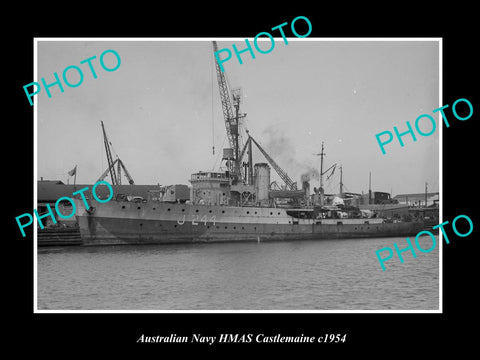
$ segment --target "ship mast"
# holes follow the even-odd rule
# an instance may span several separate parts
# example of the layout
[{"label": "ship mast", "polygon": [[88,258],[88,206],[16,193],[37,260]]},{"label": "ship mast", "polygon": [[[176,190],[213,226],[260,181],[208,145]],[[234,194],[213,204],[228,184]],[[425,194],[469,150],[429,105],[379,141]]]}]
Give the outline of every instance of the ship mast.
[{"label": "ship mast", "polygon": [[343,184],[342,180],[343,174],[342,166],[340,166],[340,197],[343,197]]},{"label": "ship mast", "polygon": [[313,154],[319,156],[320,156],[320,186],[319,190],[320,194],[320,205],[324,205],[324,196],[323,179],[323,175],[327,173],[333,168],[332,172],[328,178],[327,177],[327,181],[330,176],[332,176],[337,164],[335,163],[328,168],[327,170],[323,171],[323,159],[326,154],[324,152],[324,143],[322,142],[321,152],[317,154]]},{"label": "ship mast", "polygon": [[323,205],[324,203],[324,197],[323,178],[323,158],[325,154],[324,151],[324,143],[322,142],[321,152],[320,154],[316,154],[320,156],[320,186],[319,190],[320,194],[320,205]]},{"label": "ship mast", "polygon": [[[320,186],[318,190],[318,191],[320,194],[320,205],[323,205],[323,173],[324,175],[323,168],[323,158],[325,155],[325,153],[323,151],[324,147],[323,146],[323,140],[322,143],[322,152],[321,150],[320,154],[313,154],[319,156],[320,156]],[[329,168],[326,172],[329,170],[330,170]]]},{"label": "ship mast", "polygon": [[427,197],[428,191],[428,184],[429,183],[425,182],[425,209],[427,206],[427,199],[428,195]]},{"label": "ship mast", "polygon": [[372,198],[371,182],[371,172],[369,172],[369,197],[368,204],[371,204]]}]

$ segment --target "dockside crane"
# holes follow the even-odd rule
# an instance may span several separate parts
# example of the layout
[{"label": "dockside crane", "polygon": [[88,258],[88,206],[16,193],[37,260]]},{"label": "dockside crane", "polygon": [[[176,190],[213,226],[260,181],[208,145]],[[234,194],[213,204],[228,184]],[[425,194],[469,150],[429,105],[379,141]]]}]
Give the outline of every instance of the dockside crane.
[{"label": "dockside crane", "polygon": [[[242,181],[242,174],[240,168],[240,164],[248,148],[248,161],[243,165],[248,168],[245,175],[245,181],[249,184],[253,185],[253,171],[252,148],[252,142],[254,143],[280,177],[285,183],[289,190],[296,190],[297,186],[296,182],[292,181],[287,174],[250,135],[247,129],[248,138],[240,153],[239,148],[239,120],[247,115],[240,113],[240,93],[237,89],[230,92],[225,75],[222,71],[216,57],[215,59],[216,71],[223,113],[228,138],[230,146],[233,150],[233,166],[231,169],[239,182]],[[217,43],[213,41],[213,47],[214,53],[218,51]]]},{"label": "dockside crane", "polygon": [[[97,181],[103,181],[110,172],[111,182],[112,185],[121,185],[121,170],[122,168],[128,180],[129,184],[133,185],[134,181],[124,164],[118,156],[114,162],[112,156],[110,146],[111,144],[107,137],[107,136],[103,122],[102,120],[101,123],[103,133],[104,143],[106,151],[108,166],[107,168]],[[117,165],[117,171],[115,171],[115,165]]]},{"label": "dockside crane", "polygon": [[268,162],[274,169],[279,176],[284,182],[287,186],[289,191],[290,190],[297,190],[297,183],[292,180],[288,175],[268,154],[260,145],[250,134],[249,137],[247,141],[250,141],[254,143],[266,159]]},{"label": "dockside crane", "polygon": [[[101,121],[101,123],[103,134],[104,143],[106,151],[107,160],[108,164],[107,173],[110,172],[111,179],[112,183],[112,185],[117,185],[117,176],[115,170],[114,164],[112,158],[111,152],[108,139],[106,133],[103,121]],[[98,181],[102,180],[104,179],[98,179],[100,180]]]},{"label": "dockside crane", "polygon": [[[239,120],[247,115],[240,113],[240,93],[237,89],[230,92],[225,75],[221,69],[215,57],[215,65],[223,113],[228,140],[233,151],[233,166],[231,169],[239,182],[242,181],[242,174],[240,170],[240,164],[248,148],[248,161],[244,164],[248,169],[245,175],[245,179],[248,184],[253,184],[252,142],[253,142],[287,186],[289,190],[297,190],[297,183],[292,180],[287,174],[250,135],[247,129],[248,138],[241,152],[239,152]],[[217,41],[213,41],[213,49],[214,53],[218,51]]]},{"label": "dockside crane", "polygon": [[[245,114],[240,114],[240,91],[233,91],[230,93],[225,75],[222,71],[216,57],[215,59],[216,71],[223,113],[227,135],[231,149],[233,149],[233,158],[230,159],[233,163],[231,170],[236,178],[241,182],[242,176],[240,169],[239,138],[239,120],[247,115]],[[214,53],[218,51],[217,43],[213,40],[213,47]]]}]

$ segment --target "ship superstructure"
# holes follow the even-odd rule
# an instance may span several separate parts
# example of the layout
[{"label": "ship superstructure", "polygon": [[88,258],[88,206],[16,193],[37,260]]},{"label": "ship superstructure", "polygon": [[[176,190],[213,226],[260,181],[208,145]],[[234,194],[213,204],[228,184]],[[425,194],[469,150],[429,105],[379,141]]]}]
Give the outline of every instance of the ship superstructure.
[{"label": "ship superstructure", "polygon": [[[239,89],[230,91],[224,74],[215,59],[217,77],[229,146],[223,150],[222,168],[216,171],[199,171],[190,175],[190,198],[177,196],[182,188],[178,187],[176,191],[167,187],[151,192],[148,199],[131,201],[117,193],[117,198],[106,203],[96,202],[90,198],[88,212],[80,198],[76,200],[76,213],[83,244],[115,244],[170,243],[204,241],[234,241],[249,240],[254,241],[300,239],[314,239],[395,236],[413,235],[422,229],[423,223],[416,221],[394,221],[378,217],[373,212],[367,216],[357,208],[334,203],[326,204],[322,176],[334,166],[323,172],[324,149],[323,142],[320,157],[320,186],[311,193],[308,179],[301,179],[301,189],[252,136],[247,129],[243,137],[241,124],[246,115],[240,111],[241,98]],[[267,162],[253,163],[253,150],[255,145]],[[277,173],[283,183],[279,185],[271,179],[271,168]],[[214,53],[218,48],[213,41]],[[109,169],[115,168],[110,164]]]}]

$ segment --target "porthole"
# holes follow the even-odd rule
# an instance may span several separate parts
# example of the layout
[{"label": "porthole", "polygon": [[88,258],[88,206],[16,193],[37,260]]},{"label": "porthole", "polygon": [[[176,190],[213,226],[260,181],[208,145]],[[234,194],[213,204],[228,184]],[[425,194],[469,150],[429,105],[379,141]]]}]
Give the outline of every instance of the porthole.
[{"label": "porthole", "polygon": [[182,209],[182,212],[186,211],[184,210],[186,209]]},{"label": "porthole", "polygon": [[122,209],[125,209],[125,206],[123,204]]},{"label": "porthole", "polygon": [[246,214],[249,214],[249,211],[247,211]]},{"label": "porthole", "polygon": [[140,208],[142,207],[137,207],[138,210],[142,209]]},{"label": "porthole", "polygon": [[167,211],[170,211],[172,209],[168,208]]}]

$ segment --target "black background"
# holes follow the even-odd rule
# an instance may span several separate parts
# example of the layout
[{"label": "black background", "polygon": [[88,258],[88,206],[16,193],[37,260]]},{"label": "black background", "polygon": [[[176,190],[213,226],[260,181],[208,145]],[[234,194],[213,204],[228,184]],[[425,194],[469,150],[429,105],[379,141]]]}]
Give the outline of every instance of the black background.
[{"label": "black background", "polygon": [[[305,6],[294,9],[289,3],[269,5],[267,11],[242,3],[216,3],[197,7],[184,3],[175,10],[160,3],[149,5],[112,3],[102,8],[95,4],[31,6],[4,14],[13,20],[2,24],[5,46],[3,53],[3,74],[7,83],[2,92],[4,101],[3,142],[4,225],[9,230],[4,239],[4,298],[9,304],[4,307],[5,314],[3,342],[20,354],[31,350],[49,357],[81,355],[98,355],[100,351],[110,354],[132,350],[139,356],[148,351],[160,357],[190,348],[194,357],[201,351],[224,351],[231,355],[243,350],[282,350],[293,349],[296,353],[307,352],[313,356],[321,356],[328,352],[339,356],[347,350],[359,355],[408,356],[424,353],[430,355],[438,351],[453,350],[457,356],[473,348],[479,325],[473,320],[476,310],[478,220],[475,171],[479,163],[476,142],[480,108],[477,85],[479,79],[477,45],[478,19],[474,18],[475,9],[467,4],[451,3],[425,8],[403,2],[373,6],[366,3]],[[451,105],[459,98],[466,98],[473,104],[474,114],[468,121],[457,121],[447,108],[450,128],[443,127],[443,219],[451,222],[459,214],[469,215],[476,227],[469,237],[459,238],[447,226],[450,244],[443,246],[443,314],[33,314],[33,243],[31,227],[22,239],[14,217],[33,209],[33,110],[26,98],[22,86],[33,81],[33,37],[252,37],[284,22],[290,22],[299,14],[311,20],[313,30],[309,37],[443,37],[443,104]],[[215,344],[211,346],[200,344],[136,344],[140,334],[190,336],[194,333],[217,335],[221,333],[255,333],[318,336],[327,333],[347,333],[347,342],[338,344]]]}]

